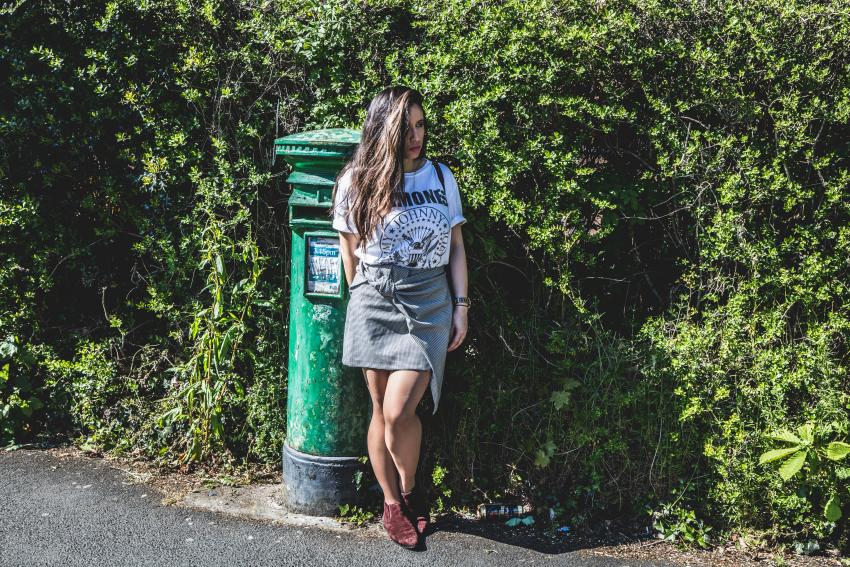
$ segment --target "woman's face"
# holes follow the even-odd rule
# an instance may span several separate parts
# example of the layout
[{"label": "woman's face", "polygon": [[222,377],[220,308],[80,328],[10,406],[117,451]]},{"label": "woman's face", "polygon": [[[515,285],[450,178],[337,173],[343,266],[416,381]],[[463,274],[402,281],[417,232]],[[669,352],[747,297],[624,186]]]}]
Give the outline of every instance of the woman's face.
[{"label": "woman's face", "polygon": [[422,146],[425,134],[425,123],[423,111],[419,105],[414,104],[410,107],[408,129],[405,141],[405,157],[408,159],[415,159],[419,156]]}]

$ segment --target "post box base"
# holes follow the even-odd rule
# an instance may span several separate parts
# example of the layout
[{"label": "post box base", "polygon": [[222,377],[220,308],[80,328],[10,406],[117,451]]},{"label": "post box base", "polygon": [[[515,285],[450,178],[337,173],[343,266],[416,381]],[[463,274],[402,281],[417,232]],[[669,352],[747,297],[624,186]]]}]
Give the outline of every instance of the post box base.
[{"label": "post box base", "polygon": [[355,457],[334,457],[309,455],[291,448],[285,442],[283,450],[283,499],[286,509],[291,512],[316,516],[339,516],[339,505],[360,503],[355,483],[355,472],[363,470],[363,464]]}]

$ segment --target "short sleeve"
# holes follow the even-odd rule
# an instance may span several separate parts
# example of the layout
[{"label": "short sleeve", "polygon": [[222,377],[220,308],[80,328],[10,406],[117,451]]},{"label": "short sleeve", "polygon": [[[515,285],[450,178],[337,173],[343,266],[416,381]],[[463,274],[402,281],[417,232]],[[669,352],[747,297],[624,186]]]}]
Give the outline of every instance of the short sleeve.
[{"label": "short sleeve", "polygon": [[355,233],[355,226],[351,212],[348,209],[349,205],[347,197],[351,179],[351,172],[349,171],[344,176],[339,179],[336,194],[334,205],[334,212],[332,226],[336,231]]},{"label": "short sleeve", "polygon": [[455,179],[449,168],[441,166],[445,175],[446,191],[450,221],[450,228],[456,225],[465,223],[466,221],[462,211],[462,206],[458,187]]}]

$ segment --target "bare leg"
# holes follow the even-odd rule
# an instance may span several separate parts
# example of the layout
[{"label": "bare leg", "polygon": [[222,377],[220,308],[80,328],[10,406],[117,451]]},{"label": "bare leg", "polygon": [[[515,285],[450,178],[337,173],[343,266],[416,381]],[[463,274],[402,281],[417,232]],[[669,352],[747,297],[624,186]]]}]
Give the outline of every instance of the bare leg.
[{"label": "bare leg", "polygon": [[400,490],[408,493],[415,485],[415,475],[418,464],[422,429],[420,420],[415,410],[429,384],[431,371],[409,370],[398,370],[390,373],[385,391],[383,403],[383,415],[386,428],[385,433],[386,444],[400,476],[401,483]]},{"label": "bare leg", "polygon": [[386,427],[383,414],[383,401],[390,371],[388,370],[364,369],[367,385],[372,401],[372,415],[367,436],[367,444],[370,461],[377,480],[383,492],[385,503],[399,503],[400,499],[397,469],[389,452],[385,440],[385,431]]}]

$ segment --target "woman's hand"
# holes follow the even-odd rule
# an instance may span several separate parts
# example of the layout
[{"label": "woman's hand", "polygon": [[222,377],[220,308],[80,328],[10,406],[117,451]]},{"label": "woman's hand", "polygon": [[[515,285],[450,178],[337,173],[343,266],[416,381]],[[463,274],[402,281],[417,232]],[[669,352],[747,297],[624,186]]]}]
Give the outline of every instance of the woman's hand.
[{"label": "woman's hand", "polygon": [[468,328],[467,315],[468,307],[464,306],[454,306],[452,321],[451,339],[447,350],[452,351],[459,347],[465,338]]}]

